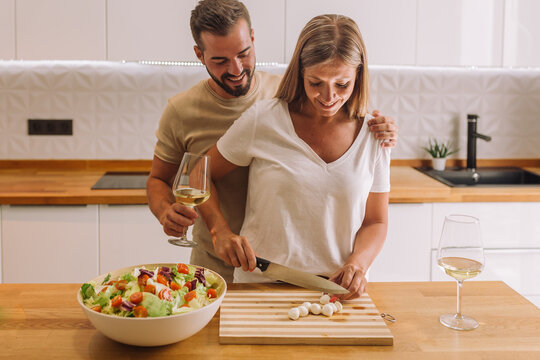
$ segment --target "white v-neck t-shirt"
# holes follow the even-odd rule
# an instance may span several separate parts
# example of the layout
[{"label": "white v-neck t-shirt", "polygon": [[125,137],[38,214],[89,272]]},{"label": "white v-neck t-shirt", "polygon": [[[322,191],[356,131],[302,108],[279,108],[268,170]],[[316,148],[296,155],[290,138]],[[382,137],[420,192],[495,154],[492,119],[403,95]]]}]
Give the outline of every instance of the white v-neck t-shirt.
[{"label": "white v-neck t-shirt", "polygon": [[[352,252],[356,235],[364,219],[367,198],[370,192],[386,192],[390,191],[389,176],[390,150],[380,146],[381,142],[368,132],[367,122],[371,116],[366,116],[364,123],[352,145],[340,158],[330,163],[321,159],[312,148],[296,134],[287,105],[283,100],[271,99],[257,102],[239,117],[217,143],[218,150],[227,160],[239,166],[250,166],[245,218],[240,234],[246,237],[257,255],[280,264],[315,274],[329,276],[345,263]],[[268,281],[257,268],[252,274],[236,267],[234,275],[234,282],[263,282]]]}]

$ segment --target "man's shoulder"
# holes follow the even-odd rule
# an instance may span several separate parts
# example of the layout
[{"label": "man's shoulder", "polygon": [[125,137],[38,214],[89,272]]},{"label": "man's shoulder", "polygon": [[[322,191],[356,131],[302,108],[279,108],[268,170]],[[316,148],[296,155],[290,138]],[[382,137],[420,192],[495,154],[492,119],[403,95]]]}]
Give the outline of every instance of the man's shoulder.
[{"label": "man's shoulder", "polygon": [[200,81],[196,84],[190,88],[175,95],[171,96],[168,100],[169,103],[175,107],[180,107],[185,104],[189,104],[193,103],[193,99],[200,99],[207,91],[205,84],[208,80],[206,79]]}]

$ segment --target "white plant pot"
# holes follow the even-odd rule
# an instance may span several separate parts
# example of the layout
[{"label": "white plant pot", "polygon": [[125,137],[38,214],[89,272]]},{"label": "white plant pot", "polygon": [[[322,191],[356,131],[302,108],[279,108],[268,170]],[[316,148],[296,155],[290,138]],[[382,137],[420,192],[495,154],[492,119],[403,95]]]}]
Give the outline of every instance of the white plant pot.
[{"label": "white plant pot", "polygon": [[441,171],[445,170],[446,162],[446,158],[432,158],[432,166],[434,170]]}]

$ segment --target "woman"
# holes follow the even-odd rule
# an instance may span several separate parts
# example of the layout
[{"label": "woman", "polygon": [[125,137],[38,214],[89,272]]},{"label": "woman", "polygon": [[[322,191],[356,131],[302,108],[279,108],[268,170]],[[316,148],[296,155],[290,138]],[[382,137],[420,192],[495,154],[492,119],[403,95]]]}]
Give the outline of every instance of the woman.
[{"label": "woman", "polygon": [[235,282],[253,282],[266,281],[262,275],[252,271],[255,267],[255,254],[281,264],[320,275],[324,275],[351,291],[341,299],[348,299],[360,296],[367,282],[365,275],[372,262],[381,249],[386,237],[390,149],[379,146],[381,141],[370,136],[367,128],[368,76],[365,46],[357,26],[350,18],[338,15],[321,15],[310,20],[301,32],[295,51],[274,99],[258,102],[245,112],[209,152],[212,158],[212,178],[218,180],[238,166],[250,166],[248,194],[244,224],[239,235],[232,233],[218,207],[218,193],[212,193],[211,199],[198,207],[212,234],[216,252],[222,259],[235,267]]}]

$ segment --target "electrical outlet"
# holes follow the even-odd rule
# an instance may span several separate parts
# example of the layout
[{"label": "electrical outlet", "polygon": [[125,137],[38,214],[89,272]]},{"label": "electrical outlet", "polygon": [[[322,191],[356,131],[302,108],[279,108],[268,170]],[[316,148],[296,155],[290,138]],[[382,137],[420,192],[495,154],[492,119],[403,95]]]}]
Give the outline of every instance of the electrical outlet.
[{"label": "electrical outlet", "polygon": [[73,135],[73,119],[28,119],[28,135]]}]

